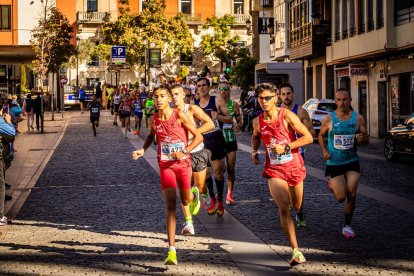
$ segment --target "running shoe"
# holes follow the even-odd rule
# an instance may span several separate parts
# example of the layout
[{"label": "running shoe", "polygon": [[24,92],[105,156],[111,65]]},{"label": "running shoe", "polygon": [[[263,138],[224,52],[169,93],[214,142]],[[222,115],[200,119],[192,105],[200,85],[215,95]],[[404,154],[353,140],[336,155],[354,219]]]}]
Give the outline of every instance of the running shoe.
[{"label": "running shoe", "polygon": [[223,216],[224,212],[224,204],[223,202],[219,202],[217,206],[217,208],[216,212],[218,216]]},{"label": "running shoe", "polygon": [[306,262],[306,260],[303,254],[296,248],[295,248],[292,252],[291,260],[289,262],[290,266],[293,266]]},{"label": "running shoe", "polygon": [[233,196],[231,192],[229,192],[228,194],[227,192],[226,200],[226,204],[229,205],[235,205],[235,202]]},{"label": "running shoe", "polygon": [[186,236],[189,235],[194,235],[195,233],[194,227],[192,222],[191,221],[187,221],[182,225],[184,225],[183,230],[182,228],[181,234]]},{"label": "running shoe", "polygon": [[169,250],[167,256],[164,261],[164,265],[177,265],[177,258],[176,251],[174,250]]},{"label": "running shoe", "polygon": [[331,191],[329,192],[333,192],[332,186],[332,182],[330,179],[328,182],[328,189]]},{"label": "running shoe", "polygon": [[196,215],[199,211],[200,207],[199,192],[198,188],[194,186],[195,187],[192,187],[190,191],[193,193],[194,197],[193,201],[189,204],[189,207],[191,215]]},{"label": "running shoe", "polygon": [[207,210],[208,214],[210,215],[214,215],[216,212],[216,207],[218,203],[217,197],[215,198],[210,198],[210,206]]},{"label": "running shoe", "polygon": [[342,230],[342,235],[343,235],[347,238],[354,238],[356,235],[352,228],[349,226],[344,226]]},{"label": "running shoe", "polygon": [[4,226],[8,224],[8,220],[6,216],[2,216],[4,217],[0,220],[0,226]]},{"label": "running shoe", "polygon": [[295,218],[296,222],[296,226],[299,227],[307,227],[307,224],[305,220],[304,219],[303,215],[301,216],[300,217],[297,213]]},{"label": "running shoe", "polygon": [[210,197],[206,194],[205,198],[202,194],[202,201],[203,207],[206,211],[210,206],[211,202],[210,200]]}]

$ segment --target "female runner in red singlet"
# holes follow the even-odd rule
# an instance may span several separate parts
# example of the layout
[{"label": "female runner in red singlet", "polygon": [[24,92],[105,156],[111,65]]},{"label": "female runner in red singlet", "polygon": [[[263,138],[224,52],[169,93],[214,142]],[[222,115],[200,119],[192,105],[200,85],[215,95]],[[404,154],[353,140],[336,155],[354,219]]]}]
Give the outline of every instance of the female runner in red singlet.
[{"label": "female runner in red singlet", "polygon": [[[170,265],[177,265],[177,260],[175,246],[176,220],[176,186],[178,183],[179,194],[182,205],[186,206],[190,205],[190,214],[184,214],[186,220],[199,211],[200,203],[198,197],[198,191],[196,195],[190,191],[191,185],[191,160],[189,153],[203,141],[203,138],[189,118],[181,111],[171,108],[169,104],[172,100],[171,90],[168,87],[163,85],[155,89],[154,96],[154,100],[158,111],[149,121],[149,127],[148,134],[142,148],[133,152],[132,156],[135,160],[144,155],[145,151],[151,144],[156,134],[158,145],[158,161],[160,168],[161,187],[166,205],[166,222],[169,247],[169,251],[163,264]],[[190,145],[188,143],[188,130],[192,133],[194,138]]]}]

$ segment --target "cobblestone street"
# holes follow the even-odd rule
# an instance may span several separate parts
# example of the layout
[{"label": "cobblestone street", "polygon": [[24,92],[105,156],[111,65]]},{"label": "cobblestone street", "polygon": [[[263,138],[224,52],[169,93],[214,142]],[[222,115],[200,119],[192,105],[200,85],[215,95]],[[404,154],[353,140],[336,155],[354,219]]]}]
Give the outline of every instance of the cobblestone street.
[{"label": "cobblestone street", "polygon": [[[0,274],[107,275],[137,274],[215,275],[258,275],[265,268],[270,275],[293,273],[307,274],[372,275],[412,275],[414,271],[414,241],[412,231],[414,223],[414,178],[413,161],[409,159],[394,163],[388,162],[383,158],[381,140],[361,148],[361,182],[353,224],[357,237],[353,239],[344,238],[341,234],[344,204],[337,203],[328,189],[323,175],[324,166],[319,148],[316,143],[309,146],[306,153],[308,176],[305,182],[304,214],[309,227],[297,229],[298,241],[308,262],[290,269],[287,262],[290,256],[290,250],[286,238],[280,229],[278,212],[268,190],[266,181],[260,176],[264,166],[253,166],[250,161],[250,132],[238,133],[239,149],[236,170],[236,184],[234,194],[237,205],[226,207],[226,211],[235,217],[235,228],[226,230],[235,232],[233,237],[225,231],[215,231],[217,226],[233,219],[227,214],[222,218],[207,216],[202,208],[195,222],[196,233],[194,237],[177,236],[178,267],[165,267],[162,261],[165,255],[167,246],[163,203],[158,174],[154,167],[154,160],[148,150],[146,157],[135,161],[131,159],[131,153],[145,138],[145,127],[139,138],[131,134],[125,140],[120,128],[112,125],[112,118],[107,111],[103,111],[97,137],[93,136],[88,115],[73,111],[66,113],[68,120],[63,137],[33,188],[29,189],[30,194],[11,225],[0,239]],[[249,251],[249,242],[256,245],[262,244],[274,258],[274,264],[247,268],[253,256],[261,259],[261,252],[244,254]],[[246,229],[254,234],[252,238],[240,239],[236,232]],[[184,220],[177,204],[177,234]],[[234,244],[239,242],[243,250],[238,252]]]}]

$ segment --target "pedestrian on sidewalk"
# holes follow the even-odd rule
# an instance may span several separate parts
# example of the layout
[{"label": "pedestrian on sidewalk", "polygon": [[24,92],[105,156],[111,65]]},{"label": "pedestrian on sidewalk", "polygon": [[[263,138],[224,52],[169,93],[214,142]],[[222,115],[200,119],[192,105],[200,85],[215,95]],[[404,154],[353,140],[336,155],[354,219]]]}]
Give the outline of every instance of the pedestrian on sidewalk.
[{"label": "pedestrian on sidewalk", "polygon": [[92,124],[92,128],[94,133],[94,136],[96,136],[96,129],[99,125],[100,111],[103,107],[101,103],[97,100],[96,95],[93,95],[92,97],[92,101],[88,103],[86,110],[89,110],[90,112],[90,120]]},{"label": "pedestrian on sidewalk", "polygon": [[81,111],[82,114],[85,108],[86,94],[84,85],[81,85],[80,89],[79,90],[79,99]]},{"label": "pedestrian on sidewalk", "polygon": [[33,111],[34,102],[32,98],[31,99],[31,94],[29,93],[26,98],[23,104],[23,109],[26,116],[27,124],[27,128],[29,132],[31,130],[29,129],[34,129],[33,125],[34,119],[34,109]]},{"label": "pedestrian on sidewalk", "polygon": [[[330,177],[328,184],[328,188],[332,191],[337,201],[340,202],[346,201],[344,213],[345,217],[344,225],[342,229],[342,234],[346,237],[356,237],[355,231],[351,228],[351,221],[354,211],[356,203],[356,193],[360,178],[360,165],[357,150],[357,145],[363,144],[367,144],[369,140],[365,121],[362,115],[351,110],[352,97],[347,89],[339,88],[335,94],[335,101],[337,109],[324,117],[318,137],[318,141],[322,151],[323,158],[326,162],[326,176]],[[328,134],[327,147],[324,136]]]},{"label": "pedestrian on sidewalk", "polygon": [[[260,164],[260,160],[258,160],[258,150],[262,140],[266,151],[266,158],[264,170],[262,176],[268,179],[268,186],[271,194],[278,207],[280,216],[280,222],[283,230],[287,236],[292,249],[292,256],[289,262],[291,266],[306,262],[303,254],[299,251],[296,237],[295,228],[290,211],[290,204],[298,211],[302,203],[303,191],[303,181],[306,176],[306,171],[302,157],[299,152],[299,148],[305,145],[314,142],[312,136],[307,128],[294,113],[287,109],[276,106],[276,89],[272,84],[266,83],[261,83],[256,88],[256,93],[260,105],[264,112],[253,120],[253,132],[251,140],[252,148],[252,162],[256,165]],[[301,138],[296,138],[296,133],[300,134]]]},{"label": "pedestrian on sidewalk", "polygon": [[[0,112],[0,132],[1,138],[0,149],[3,153],[3,141],[8,142],[13,142],[15,135],[15,129],[11,121],[11,116],[5,112],[4,114],[2,109]],[[5,193],[6,188],[5,185],[5,164],[4,155],[0,153],[0,211],[0,226],[3,226],[9,224],[4,212],[4,206],[6,194]]]},{"label": "pedestrian on sidewalk", "polygon": [[42,98],[40,93],[37,93],[37,95],[35,99],[34,98],[33,111],[34,112],[36,119],[36,129],[39,130],[40,128],[40,123],[39,123],[42,111]]},{"label": "pedestrian on sidewalk", "polygon": [[103,92],[101,86],[101,82],[98,82],[98,83],[95,89],[96,100],[100,103],[102,104],[102,98]]},{"label": "pedestrian on sidewalk", "polygon": [[[155,89],[154,96],[155,104],[159,110],[149,120],[149,125],[148,134],[142,148],[133,152],[132,157],[136,160],[144,155],[145,150],[151,145],[155,135],[158,141],[158,161],[160,168],[161,187],[166,205],[166,222],[169,247],[167,256],[164,261],[165,265],[177,265],[177,258],[175,246],[176,220],[176,187],[178,186],[182,206],[189,206],[189,213],[184,213],[185,221],[192,221],[192,215],[196,215],[200,208],[199,193],[196,187],[191,188],[191,161],[189,153],[203,141],[202,135],[198,131],[188,117],[181,111],[170,107],[170,103],[172,99],[171,90],[166,86],[162,85]],[[193,142],[188,145],[188,131],[192,133],[194,137]]]}]

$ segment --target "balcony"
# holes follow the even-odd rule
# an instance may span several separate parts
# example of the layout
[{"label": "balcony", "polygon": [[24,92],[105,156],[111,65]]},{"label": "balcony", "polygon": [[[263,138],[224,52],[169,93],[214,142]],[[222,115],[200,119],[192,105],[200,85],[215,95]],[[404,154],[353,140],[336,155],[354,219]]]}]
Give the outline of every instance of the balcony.
[{"label": "balcony", "polygon": [[190,25],[200,25],[202,24],[201,15],[202,14],[183,14],[187,24]]},{"label": "balcony", "polygon": [[246,21],[249,19],[251,22],[250,15],[248,14],[233,14],[232,16],[234,17],[237,24],[238,25],[246,25]]},{"label": "balcony", "polygon": [[110,14],[111,13],[105,12],[78,12],[77,15],[77,23],[80,24],[90,23],[93,24],[100,24],[108,20],[109,20]]},{"label": "balcony", "polygon": [[260,7],[273,7],[273,5],[274,1],[272,0],[260,0]]},{"label": "balcony", "polygon": [[306,59],[320,56],[325,55],[326,51],[327,44],[331,34],[330,25],[330,21],[322,21],[320,25],[313,26],[312,23],[308,23],[298,28],[292,30],[289,35],[290,51],[291,49],[290,56],[291,59]]}]

